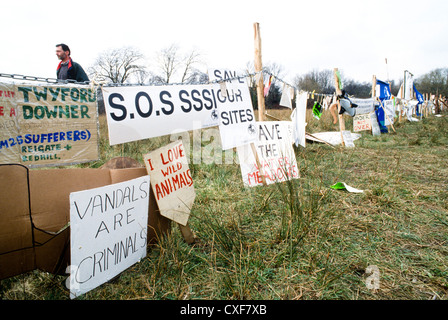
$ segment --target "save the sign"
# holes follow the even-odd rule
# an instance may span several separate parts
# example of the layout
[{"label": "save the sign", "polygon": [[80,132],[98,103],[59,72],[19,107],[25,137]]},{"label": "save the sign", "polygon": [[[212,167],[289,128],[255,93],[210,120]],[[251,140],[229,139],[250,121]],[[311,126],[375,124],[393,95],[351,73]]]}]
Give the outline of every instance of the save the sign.
[{"label": "save the sign", "polygon": [[256,141],[256,123],[250,93],[247,84],[245,80],[234,82],[229,82],[225,83],[227,89],[225,91],[227,95],[233,93],[235,97],[231,103],[226,103],[218,102],[219,120],[219,126],[223,151],[236,147],[249,144]]},{"label": "save the sign", "polygon": [[70,240],[71,248],[70,283],[70,297],[74,298],[91,290],[108,281],[146,256],[149,195],[150,176],[145,176],[135,179],[98,188],[70,193],[70,225],[71,231]]},{"label": "save the sign", "polygon": [[151,184],[161,215],[170,219],[186,227],[190,212],[196,195],[190,170],[188,166],[188,160],[181,140],[179,140],[149,153],[143,156],[147,170],[151,178]]},{"label": "save the sign", "polygon": [[285,121],[268,121],[264,122],[258,122],[256,128],[257,140],[254,144],[258,157],[258,162],[250,145],[241,146],[237,148],[243,182],[245,186],[254,186],[263,185],[263,176],[267,184],[277,183],[299,178],[299,172],[294,151],[292,147],[292,139],[290,130],[291,122]]}]

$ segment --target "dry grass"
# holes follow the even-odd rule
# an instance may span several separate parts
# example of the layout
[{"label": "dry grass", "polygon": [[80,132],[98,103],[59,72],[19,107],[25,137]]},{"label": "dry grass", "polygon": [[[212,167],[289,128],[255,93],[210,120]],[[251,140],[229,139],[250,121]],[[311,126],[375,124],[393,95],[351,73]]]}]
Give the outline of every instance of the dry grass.
[{"label": "dry grass", "polygon": [[[199,239],[195,245],[187,245],[176,228],[149,251],[147,258],[124,272],[116,279],[86,294],[79,299],[295,299],[406,300],[447,299],[448,295],[448,159],[448,119],[446,115],[441,118],[431,117],[415,123],[404,122],[395,126],[397,132],[374,137],[365,131],[354,149],[333,148],[320,144],[308,144],[306,148],[295,149],[302,178],[291,182],[249,189],[243,187],[238,165],[217,165],[191,164],[197,196],[190,220],[191,226]],[[0,296],[4,299],[68,299],[68,294],[63,285],[65,279],[37,271],[0,282]],[[101,161],[89,165],[95,168],[114,156],[131,156],[141,161],[141,155],[168,142],[171,138],[167,137],[136,142],[117,147],[110,147],[102,131],[101,148]],[[320,121],[311,118],[309,112],[307,132],[337,130],[337,125],[333,125],[329,114],[325,113]],[[368,289],[366,267],[376,265],[380,271],[379,290]],[[365,191],[361,195],[329,189],[330,185],[341,181]],[[290,111],[273,110],[268,112],[278,118],[288,120]],[[347,118],[346,127],[351,128],[351,120]]]}]

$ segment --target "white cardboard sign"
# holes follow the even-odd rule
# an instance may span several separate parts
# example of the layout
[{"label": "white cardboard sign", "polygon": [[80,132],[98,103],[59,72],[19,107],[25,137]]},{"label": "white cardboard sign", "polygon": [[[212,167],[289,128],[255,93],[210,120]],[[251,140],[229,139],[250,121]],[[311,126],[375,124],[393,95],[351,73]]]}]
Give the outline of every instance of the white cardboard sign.
[{"label": "white cardboard sign", "polygon": [[256,150],[261,168],[258,165],[251,146],[249,145],[241,146],[237,148],[243,182],[245,186],[257,186],[263,184],[262,176],[265,176],[266,184],[270,184],[299,178],[299,171],[296,160],[294,151],[292,147],[292,142],[290,130],[291,122],[285,121],[265,121],[261,122],[257,122],[257,141],[254,145]]},{"label": "white cardboard sign", "polygon": [[71,251],[70,280],[70,295],[72,299],[91,290],[108,281],[146,256],[150,176],[144,176],[135,179],[98,188],[70,193],[70,225],[71,233],[70,237]]},{"label": "white cardboard sign", "polygon": [[251,143],[256,141],[256,123],[249,89],[245,80],[238,80],[240,81],[227,82],[226,87],[227,101],[223,103],[218,99],[219,121],[219,126],[222,145],[222,149],[226,150]]}]

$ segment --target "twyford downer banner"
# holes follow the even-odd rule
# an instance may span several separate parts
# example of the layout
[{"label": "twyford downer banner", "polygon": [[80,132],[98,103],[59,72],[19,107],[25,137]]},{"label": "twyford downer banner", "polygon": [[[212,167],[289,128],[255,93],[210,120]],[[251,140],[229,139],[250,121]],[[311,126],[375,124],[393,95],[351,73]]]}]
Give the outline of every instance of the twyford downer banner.
[{"label": "twyford downer banner", "polygon": [[108,281],[146,256],[148,212],[150,185],[149,175],[131,180],[98,188],[70,193],[70,231],[71,259],[69,285],[71,299],[91,290]]},{"label": "twyford downer banner", "polygon": [[257,140],[254,144],[258,157],[258,162],[250,145],[241,146],[237,148],[243,182],[245,186],[257,186],[263,184],[263,175],[265,178],[266,184],[270,184],[299,178],[299,172],[292,144],[291,129],[292,123],[288,121],[267,121],[263,122],[257,122],[256,131]]},{"label": "twyford downer banner", "polygon": [[191,208],[192,207],[196,196],[191,173],[188,165],[188,161],[182,140],[179,140],[153,151],[143,156],[148,173],[151,177],[151,184],[161,215],[185,226],[187,224]]},{"label": "twyford downer banner", "polygon": [[0,83],[0,163],[20,163],[31,167],[35,166],[58,165],[87,162],[99,159],[98,144],[98,121],[96,103],[96,94],[90,87],[79,85],[45,85]]}]

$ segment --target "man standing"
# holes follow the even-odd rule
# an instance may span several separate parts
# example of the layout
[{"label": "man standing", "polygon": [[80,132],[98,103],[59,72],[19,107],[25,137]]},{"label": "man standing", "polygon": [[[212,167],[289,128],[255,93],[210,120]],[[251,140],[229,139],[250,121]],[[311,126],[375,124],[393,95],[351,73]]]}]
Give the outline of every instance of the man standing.
[{"label": "man standing", "polygon": [[64,80],[73,80],[77,82],[81,82],[90,81],[87,75],[81,66],[81,65],[73,61],[70,56],[70,51],[69,47],[65,44],[56,44],[56,54],[61,61],[57,68],[57,79]]}]

